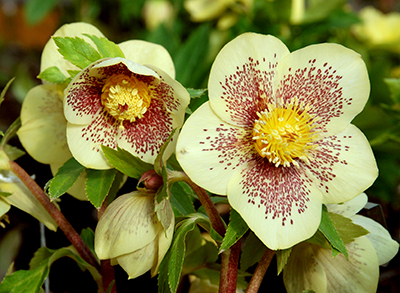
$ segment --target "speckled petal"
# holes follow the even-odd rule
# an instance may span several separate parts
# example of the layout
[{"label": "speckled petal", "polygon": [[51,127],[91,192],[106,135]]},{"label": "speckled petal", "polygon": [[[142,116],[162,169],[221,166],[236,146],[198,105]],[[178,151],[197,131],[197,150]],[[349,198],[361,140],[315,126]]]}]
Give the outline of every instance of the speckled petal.
[{"label": "speckled petal", "polygon": [[325,138],[318,142],[318,147],[314,152],[309,165],[304,165],[316,177],[316,182],[320,188],[324,196],[323,203],[340,203],[350,200],[358,195],[372,185],[378,175],[378,171],[374,156],[368,141],[361,131],[351,123],[345,130],[338,134]]},{"label": "speckled petal", "polygon": [[[62,55],[58,52],[58,48],[55,43],[53,39],[50,39],[45,46],[42,53],[40,70],[43,71],[47,68],[54,66],[58,67],[65,76],[69,76],[67,70],[80,70],[68,61],[64,59]],[[90,24],[81,22],[75,22],[77,23],[66,24],[61,27],[55,32],[53,36],[64,37],[78,37],[82,38],[96,48],[92,41],[87,37],[82,35],[85,34],[94,35],[100,37],[105,37],[97,28]]]},{"label": "speckled petal", "polygon": [[302,170],[295,167],[276,167],[267,160],[252,160],[239,167],[229,181],[227,190],[229,203],[242,217],[251,229],[266,246],[273,250],[280,249],[286,249],[311,237],[317,230],[321,220],[322,200],[321,192],[310,178]]},{"label": "speckled petal", "polygon": [[88,125],[78,125],[70,123],[67,123],[67,140],[69,148],[73,156],[79,163],[87,168],[100,169],[110,169],[112,167],[107,161],[101,149],[101,145],[103,145],[116,149],[116,142],[115,138],[118,131],[118,125],[114,125],[114,119],[101,113]]},{"label": "speckled petal", "polygon": [[325,131],[324,135],[332,135],[343,131],[355,116],[362,111],[367,101],[370,91],[370,86],[367,69],[364,62],[359,54],[338,44],[319,44],[306,47],[293,52],[279,62],[276,71],[277,73],[276,78],[279,82],[276,96],[285,103],[295,98],[306,105],[310,106],[308,113],[317,116],[316,127]]},{"label": "speckled petal", "polygon": [[[158,74],[160,79],[160,83],[153,91],[153,97],[150,105],[143,117],[132,123],[125,120],[123,124],[124,128],[120,130],[117,140],[118,146],[125,149],[146,162],[153,163],[161,147],[168,138],[173,129],[181,127],[184,120],[185,110],[189,102],[190,98],[188,93],[184,87],[161,70],[155,67],[149,66]],[[165,151],[164,156],[165,160],[172,154],[175,149],[176,142],[178,135],[177,131]]]},{"label": "speckled petal", "polygon": [[248,130],[227,124],[220,119],[215,114],[210,107],[208,101],[195,111],[188,119],[182,129],[178,139],[176,150],[176,155],[179,162],[183,169],[192,180],[200,186],[216,194],[226,195],[228,182],[237,168],[252,156],[253,142],[251,139],[251,130]]},{"label": "speckled petal", "polygon": [[21,127],[17,133],[20,140],[26,151],[37,161],[47,164],[55,162],[64,162],[71,156],[67,145],[66,136],[66,121],[63,114],[62,99],[62,92],[56,85],[50,84],[36,86],[29,91],[24,100],[21,111]]},{"label": "speckled petal", "polygon": [[95,249],[97,256],[101,259],[109,259],[133,252],[144,247],[154,240],[162,227],[158,221],[154,208],[154,195],[136,191],[119,197],[110,204],[100,219],[95,232]]},{"label": "speckled petal", "polygon": [[275,103],[274,92],[276,85],[275,75],[277,65],[289,52],[285,45],[278,39],[274,37],[252,33],[245,33],[236,38],[223,47],[217,56],[211,69],[209,81],[208,85],[210,104],[215,113],[224,121],[239,126],[245,126],[252,127],[257,116],[255,112],[265,110],[267,103]]},{"label": "speckled petal", "polygon": [[130,60],[143,65],[150,64],[156,66],[164,71],[173,78],[175,78],[175,70],[173,61],[169,53],[163,46],[156,44],[140,40],[130,40],[119,44],[119,48],[120,47],[124,54],[126,59]]}]

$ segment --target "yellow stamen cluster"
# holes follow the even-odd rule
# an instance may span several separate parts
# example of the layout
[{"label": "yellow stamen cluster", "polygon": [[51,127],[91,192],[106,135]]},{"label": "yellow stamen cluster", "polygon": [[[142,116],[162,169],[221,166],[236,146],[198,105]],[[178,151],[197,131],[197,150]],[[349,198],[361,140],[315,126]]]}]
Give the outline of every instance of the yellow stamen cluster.
[{"label": "yellow stamen cluster", "polygon": [[287,104],[286,107],[272,105],[268,105],[267,109],[261,112],[257,112],[259,119],[255,121],[253,132],[253,139],[255,148],[262,158],[266,158],[277,167],[281,166],[288,167],[292,164],[297,167],[298,163],[295,159],[297,158],[309,164],[309,150],[314,148],[313,143],[315,141],[317,132],[313,128],[313,123],[316,121],[314,116],[308,114],[309,106],[305,107],[302,103],[300,105],[296,99],[295,101]]},{"label": "yellow stamen cluster", "polygon": [[149,85],[133,76],[129,76],[122,74],[114,74],[107,79],[102,89],[101,101],[106,111],[118,121],[121,127],[124,120],[128,120],[132,122],[143,117],[149,106],[151,101],[151,89]]}]

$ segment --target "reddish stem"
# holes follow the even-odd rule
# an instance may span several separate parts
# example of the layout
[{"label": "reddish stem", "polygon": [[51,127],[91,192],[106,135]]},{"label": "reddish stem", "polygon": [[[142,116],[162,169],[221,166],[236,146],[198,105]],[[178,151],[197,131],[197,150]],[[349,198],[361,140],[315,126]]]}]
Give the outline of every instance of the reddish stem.
[{"label": "reddish stem", "polygon": [[231,248],[225,251],[221,255],[221,272],[219,290],[220,293],[236,293],[238,266],[241,247],[241,240],[239,239]]},{"label": "reddish stem", "polygon": [[96,268],[100,271],[100,267],[96,259],[90,250],[79,235],[61,212],[50,200],[47,195],[39,186],[29,175],[26,171],[13,161],[9,161],[11,171],[18,176],[18,177],[32,193],[43,206],[46,210],[51,216],[57,224],[59,228],[63,231],[65,235],[75,248],[81,257],[88,263]]},{"label": "reddish stem", "polygon": [[263,255],[256,268],[248,286],[246,293],[257,293],[261,284],[265,274],[275,253],[275,251],[271,250],[267,247],[266,250]]}]

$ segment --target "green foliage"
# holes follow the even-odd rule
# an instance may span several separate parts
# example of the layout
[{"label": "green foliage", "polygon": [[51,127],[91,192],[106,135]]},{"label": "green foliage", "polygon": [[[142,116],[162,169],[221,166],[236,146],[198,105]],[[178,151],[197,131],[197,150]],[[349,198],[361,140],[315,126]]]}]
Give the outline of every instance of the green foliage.
[{"label": "green foliage", "polygon": [[89,200],[96,208],[100,208],[104,200],[109,193],[116,175],[117,170],[115,169],[103,170],[99,170],[87,169],[86,174],[86,193]]},{"label": "green foliage", "polygon": [[62,73],[58,67],[54,66],[46,68],[44,71],[43,71],[37,76],[38,78],[52,83],[65,83],[68,78]]},{"label": "green foliage", "polygon": [[48,186],[49,186],[48,192],[51,199],[55,199],[59,197],[68,191],[78,179],[80,175],[87,169],[83,166],[72,157],[72,158],[67,161],[64,165],[60,167],[58,171],[54,177],[50,182]]},{"label": "green foliage", "polygon": [[83,39],[78,37],[64,37],[66,38],[58,37],[53,37],[53,39],[56,44],[61,55],[67,60],[79,68],[83,69],[92,63],[102,58],[99,52],[95,50],[92,46]]},{"label": "green foliage", "polygon": [[159,292],[171,292],[175,293],[177,289],[182,270],[186,248],[186,238],[187,234],[195,228],[197,224],[201,224],[209,226],[209,223],[207,218],[201,214],[197,213],[195,214],[191,214],[190,217],[179,222],[179,226],[176,231],[170,248],[168,252],[164,258],[160,266],[160,270],[158,280],[159,288]]},{"label": "green foliage", "polygon": [[247,225],[238,213],[233,209],[231,209],[230,217],[230,221],[222,243],[220,248],[220,252],[224,251],[224,250],[228,249],[238,241],[248,230],[249,229]]},{"label": "green foliage", "polygon": [[279,275],[282,271],[287,263],[288,260],[290,256],[292,249],[293,248],[289,248],[289,249],[282,250],[278,250],[276,251],[277,263],[277,274]]},{"label": "green foliage", "polygon": [[25,15],[28,24],[30,25],[34,25],[38,23],[44,19],[56,6],[57,4],[57,0],[29,0],[25,2],[24,1]]},{"label": "green foliage", "polygon": [[73,247],[61,248],[57,250],[53,250],[43,247],[36,252],[30,263],[30,270],[19,270],[8,276],[6,276],[0,285],[0,293],[39,293],[42,285],[49,274],[50,266],[57,260],[63,257],[68,257],[76,261],[79,266],[85,269],[88,269],[97,284],[101,286],[101,276],[97,270],[97,269],[85,262],[77,253]]},{"label": "green foliage", "polygon": [[177,182],[172,185],[171,190],[171,203],[176,217],[183,216],[196,212],[193,203],[192,199],[190,196],[191,189],[183,182]]},{"label": "green foliage", "polygon": [[264,253],[266,248],[265,246],[253,232],[250,232],[244,241],[240,261],[240,266],[241,270],[245,271],[250,267],[259,262]]},{"label": "green foliage", "polygon": [[109,164],[116,168],[120,172],[132,178],[139,179],[143,173],[153,169],[153,165],[144,162],[127,151],[118,147],[117,146],[117,150],[104,146],[102,146],[102,150]]},{"label": "green foliage", "polygon": [[125,58],[124,54],[120,48],[113,42],[103,37],[98,37],[94,35],[84,34],[82,34],[90,38],[95,44],[102,58],[111,57],[111,58],[116,57],[118,57]]}]

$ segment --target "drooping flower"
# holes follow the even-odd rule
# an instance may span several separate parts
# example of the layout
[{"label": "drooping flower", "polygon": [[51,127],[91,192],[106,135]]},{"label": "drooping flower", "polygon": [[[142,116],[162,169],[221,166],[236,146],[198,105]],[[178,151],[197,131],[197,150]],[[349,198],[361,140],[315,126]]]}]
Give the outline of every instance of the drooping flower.
[{"label": "drooping flower", "polygon": [[283,272],[284,283],[288,293],[295,292],[302,292],[308,288],[317,292],[344,292],[376,292],[379,279],[379,265],[383,265],[392,259],[398,252],[399,244],[393,240],[388,232],[383,226],[369,218],[359,215],[354,215],[367,203],[367,196],[362,194],[352,200],[343,204],[337,205],[328,205],[328,211],[338,213],[352,219],[354,223],[362,226],[370,232],[367,236],[358,237],[352,242],[346,245],[349,256],[348,261],[343,254],[332,257],[332,252],[330,248],[324,248],[316,244],[306,242],[296,245],[293,249]]},{"label": "drooping flower", "polygon": [[400,51],[400,32],[398,28],[400,25],[400,12],[393,12],[385,14],[371,6],[367,6],[360,10],[359,15],[361,22],[356,24],[352,27],[352,31],[358,39],[366,43],[370,47],[386,49],[399,53]]},{"label": "drooping flower", "polygon": [[[168,138],[174,128],[179,128],[183,123],[185,109],[189,102],[189,94],[181,85],[162,70],[152,65],[145,66],[129,60],[118,57],[95,62],[80,72],[71,82],[65,91],[64,108],[64,113],[67,120],[67,140],[69,148],[75,159],[88,168],[101,169],[111,168],[101,151],[101,144],[116,149],[117,146],[125,149],[146,162],[153,163],[161,146]],[[167,157],[174,151],[174,144],[169,144],[166,150]]]},{"label": "drooping flower", "polygon": [[368,142],[364,135],[350,122],[363,108],[369,96],[369,81],[365,65],[358,53],[336,44],[322,44],[309,46],[291,53],[280,40],[272,36],[246,33],[231,41],[220,51],[212,67],[208,85],[210,99],[192,114],[183,127],[177,143],[177,158],[185,172],[196,184],[216,194],[227,195],[229,202],[266,246],[273,250],[288,248],[312,236],[316,231],[320,223],[322,203],[337,203],[349,200],[362,192],[372,184],[378,173],[374,157]]},{"label": "drooping flower", "polygon": [[112,265],[120,265],[127,273],[130,279],[135,278],[150,270],[152,276],[156,276],[160,264],[165,255],[168,250],[172,240],[174,229],[174,218],[172,208],[169,202],[164,206],[167,214],[171,215],[170,224],[165,230],[161,223],[158,219],[155,210],[155,194],[137,191],[120,196],[112,202],[101,217],[95,231],[95,249],[97,256],[101,259],[110,259]]}]

